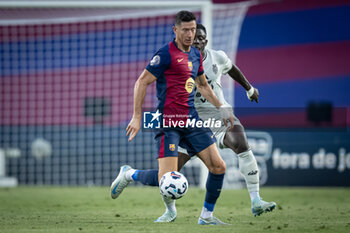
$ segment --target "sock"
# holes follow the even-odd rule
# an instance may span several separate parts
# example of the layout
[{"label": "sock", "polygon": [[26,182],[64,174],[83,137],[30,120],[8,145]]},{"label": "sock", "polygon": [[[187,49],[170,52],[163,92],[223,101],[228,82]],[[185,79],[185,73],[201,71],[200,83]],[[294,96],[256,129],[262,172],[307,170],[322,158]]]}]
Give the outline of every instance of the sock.
[{"label": "sock", "polygon": [[249,149],[250,150],[238,154],[239,168],[239,169],[241,173],[244,177],[246,182],[247,188],[249,193],[255,192],[259,193],[259,175],[257,163],[255,158],[251,150]]},{"label": "sock", "polygon": [[137,176],[133,177],[135,181],[140,181],[142,184],[150,186],[159,186],[158,177],[158,170],[151,169],[153,170],[138,170],[138,172]]},{"label": "sock", "polygon": [[139,170],[131,169],[125,173],[125,178],[129,181],[138,181],[145,185],[152,186],[159,186],[158,177],[158,170]]},{"label": "sock", "polygon": [[259,197],[260,197],[259,192],[255,191],[251,192],[249,192],[251,200],[251,201],[256,198]]},{"label": "sock", "polygon": [[206,218],[211,217],[215,206],[216,201],[220,195],[223,183],[224,175],[225,174],[214,174],[210,172],[209,172],[206,185],[206,193],[204,205],[201,215],[202,218]]},{"label": "sock", "polygon": [[166,207],[166,210],[169,211],[176,212],[175,200],[162,196],[163,201]]},{"label": "sock", "polygon": [[203,206],[202,211],[200,217],[201,215],[201,217],[206,219],[207,218],[211,218],[213,215],[213,211],[209,211],[206,207]]},{"label": "sock", "polygon": [[131,169],[125,172],[125,176],[126,180],[131,181],[135,180],[132,178],[132,177],[135,172],[139,170]]}]

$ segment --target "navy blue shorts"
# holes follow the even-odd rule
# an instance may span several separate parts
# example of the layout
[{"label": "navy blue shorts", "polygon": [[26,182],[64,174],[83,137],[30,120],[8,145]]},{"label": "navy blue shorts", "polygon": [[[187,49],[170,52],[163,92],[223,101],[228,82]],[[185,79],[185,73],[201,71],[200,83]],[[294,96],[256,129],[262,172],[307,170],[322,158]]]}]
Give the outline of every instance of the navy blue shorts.
[{"label": "navy blue shorts", "polygon": [[195,155],[208,147],[212,144],[216,142],[215,136],[209,128],[194,128],[191,127],[187,128],[164,128],[157,131],[155,137],[158,153],[158,158],[169,157],[178,157],[178,146],[185,148],[190,156]]}]

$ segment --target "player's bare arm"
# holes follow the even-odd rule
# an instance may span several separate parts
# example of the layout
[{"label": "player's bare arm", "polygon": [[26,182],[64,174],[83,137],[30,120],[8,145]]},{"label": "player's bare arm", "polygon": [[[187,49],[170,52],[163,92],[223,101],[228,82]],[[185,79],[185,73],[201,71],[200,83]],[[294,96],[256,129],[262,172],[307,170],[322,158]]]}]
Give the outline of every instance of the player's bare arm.
[{"label": "player's bare arm", "polygon": [[247,95],[249,99],[253,102],[254,100],[257,104],[258,103],[259,93],[258,89],[254,88],[249,82],[237,66],[233,65],[232,66],[232,67],[228,72],[229,75],[236,81],[247,91]]},{"label": "player's bare arm", "polygon": [[226,109],[224,107],[220,101],[219,101],[214,92],[209,85],[205,77],[205,73],[196,77],[196,86],[198,90],[205,99],[206,99],[218,109],[219,109],[222,115],[225,126],[227,126],[227,120],[231,123],[231,127],[233,127],[234,123],[234,119],[232,113]]},{"label": "player's bare arm", "polygon": [[136,135],[140,129],[141,125],[142,113],[142,107],[146,93],[147,87],[156,80],[156,77],[150,73],[150,72],[145,69],[140,76],[136,82],[134,88],[134,109],[133,116],[131,120],[126,129],[127,132],[126,135],[129,136],[129,141],[133,140],[133,139]]},{"label": "player's bare arm", "polygon": [[205,73],[201,75],[197,76],[196,81],[195,79],[196,86],[198,90],[205,99],[206,99],[217,108],[219,108],[222,104],[215,95],[215,94],[209,85],[205,77]]}]

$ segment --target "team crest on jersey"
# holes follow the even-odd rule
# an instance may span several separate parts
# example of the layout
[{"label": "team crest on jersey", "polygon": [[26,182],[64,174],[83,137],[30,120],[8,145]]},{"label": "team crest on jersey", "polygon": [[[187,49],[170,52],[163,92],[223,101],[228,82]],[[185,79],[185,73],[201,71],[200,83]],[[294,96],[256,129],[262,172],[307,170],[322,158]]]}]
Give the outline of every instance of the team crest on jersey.
[{"label": "team crest on jersey", "polygon": [[192,62],[188,62],[188,66],[189,70],[193,71],[191,70],[193,69]]},{"label": "team crest on jersey", "polygon": [[158,55],[154,56],[150,62],[151,67],[152,66],[155,66],[159,64],[160,62],[160,57],[161,56]]},{"label": "team crest on jersey", "polygon": [[175,144],[169,144],[169,150],[171,151],[175,151]]},{"label": "team crest on jersey", "polygon": [[185,86],[185,88],[188,93],[192,93],[195,83],[193,79],[191,77],[187,79]]},{"label": "team crest on jersey", "polygon": [[218,68],[217,64],[213,64],[212,67],[212,69],[215,75],[216,74],[218,73]]}]

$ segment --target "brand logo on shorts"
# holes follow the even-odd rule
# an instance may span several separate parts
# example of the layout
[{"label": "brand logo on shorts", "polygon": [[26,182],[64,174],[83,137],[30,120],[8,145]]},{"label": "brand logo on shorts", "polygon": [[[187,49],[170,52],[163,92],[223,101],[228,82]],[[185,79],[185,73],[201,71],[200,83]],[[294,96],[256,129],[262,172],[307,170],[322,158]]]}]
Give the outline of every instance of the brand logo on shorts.
[{"label": "brand logo on shorts", "polygon": [[169,150],[171,151],[175,151],[175,144],[169,144]]},{"label": "brand logo on shorts", "polygon": [[157,129],[161,128],[161,114],[157,108],[157,111],[155,112],[144,112],[144,123],[143,125],[145,129]]}]

